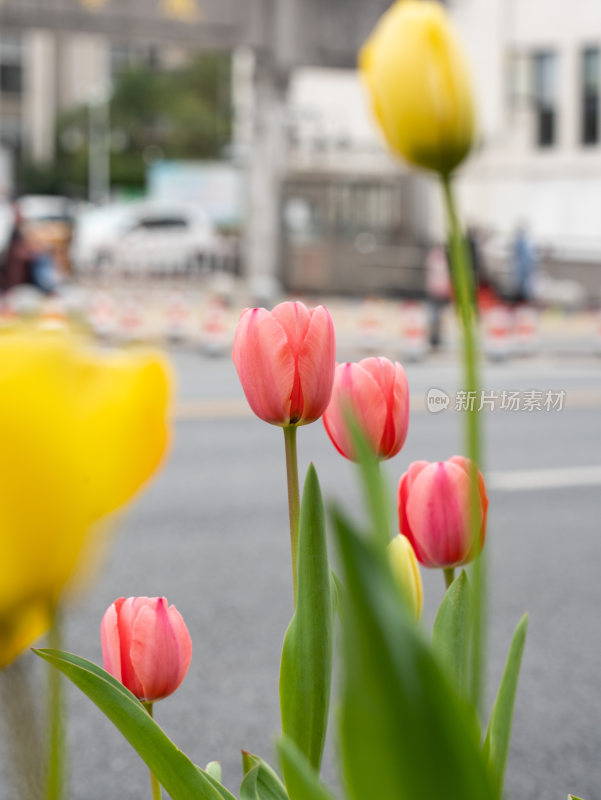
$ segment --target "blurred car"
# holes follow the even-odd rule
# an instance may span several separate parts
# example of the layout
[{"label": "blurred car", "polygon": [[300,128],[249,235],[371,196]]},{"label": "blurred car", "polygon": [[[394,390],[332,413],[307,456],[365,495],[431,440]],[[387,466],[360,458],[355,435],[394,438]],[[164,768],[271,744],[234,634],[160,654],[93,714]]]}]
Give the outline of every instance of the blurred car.
[{"label": "blurred car", "polygon": [[127,203],[117,203],[83,210],[76,218],[71,250],[71,256],[76,273],[83,274],[93,272],[99,272],[111,265],[115,248],[119,240],[136,223],[136,212],[137,204]]},{"label": "blurred car", "polygon": [[164,275],[188,272],[201,268],[212,261],[220,249],[219,239],[208,217],[198,207],[183,205],[168,205],[144,202],[128,204],[116,204],[88,211],[81,215],[77,222],[73,241],[72,256],[77,272],[110,272],[128,275]]},{"label": "blurred car", "polygon": [[21,213],[25,220],[32,222],[47,223],[67,223],[72,224],[74,213],[74,204],[70,199],[62,196],[48,195],[23,195],[17,201]]}]

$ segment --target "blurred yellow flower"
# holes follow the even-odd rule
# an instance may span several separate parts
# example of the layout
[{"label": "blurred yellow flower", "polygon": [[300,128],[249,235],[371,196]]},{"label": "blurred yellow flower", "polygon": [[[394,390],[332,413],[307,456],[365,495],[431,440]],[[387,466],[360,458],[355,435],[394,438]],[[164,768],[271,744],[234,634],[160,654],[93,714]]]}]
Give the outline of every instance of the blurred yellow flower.
[{"label": "blurred yellow flower", "polygon": [[376,118],[391,149],[413,164],[447,175],[463,160],[473,144],[475,126],[473,102],[469,74],[465,58],[443,6],[434,0],[398,0],[382,17],[361,51],[359,61],[360,69],[368,89]]},{"label": "blurred yellow flower", "polygon": [[197,0],[163,0],[162,7],[165,15],[182,22],[197,22],[200,18],[200,11],[198,7]]},{"label": "blurred yellow flower", "polygon": [[154,354],[128,353],[104,353],[90,349],[70,333],[19,332],[0,334],[0,639],[0,667],[8,663],[49,626],[53,608],[87,545],[88,533],[96,521],[123,505],[155,471],[166,449],[168,437],[166,415],[169,398],[169,377],[165,362]]},{"label": "blurred yellow flower", "polygon": [[404,596],[411,611],[416,619],[420,619],[423,602],[423,585],[416,556],[412,546],[406,536],[397,533],[390,542],[387,550],[392,572],[396,582]]}]

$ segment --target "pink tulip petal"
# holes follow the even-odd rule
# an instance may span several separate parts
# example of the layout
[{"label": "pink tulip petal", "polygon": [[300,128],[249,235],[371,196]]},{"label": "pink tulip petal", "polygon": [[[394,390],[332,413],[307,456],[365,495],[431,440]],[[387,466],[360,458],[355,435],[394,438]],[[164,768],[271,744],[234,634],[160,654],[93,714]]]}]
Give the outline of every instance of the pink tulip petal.
[{"label": "pink tulip petal", "polygon": [[346,420],[347,410],[352,413],[375,453],[378,451],[386,418],[386,404],[381,389],[372,376],[357,363],[338,364],[335,373],[331,400],[324,415],[324,424],[332,441],[340,453],[351,460],[356,458],[349,429]]},{"label": "pink tulip petal", "polygon": [[192,642],[189,632],[181,615],[174,605],[170,605],[167,611],[169,619],[178,643],[179,651],[179,670],[176,688],[181,684],[188,670],[191,661],[192,653]]},{"label": "pink tulip petal", "polygon": [[425,554],[422,549],[418,540],[413,534],[409,520],[407,516],[407,505],[409,493],[418,475],[428,466],[430,462],[423,460],[411,463],[406,473],[404,473],[400,480],[398,490],[398,508],[400,533],[406,536],[409,540],[413,548],[420,563],[425,564]]},{"label": "pink tulip petal", "polygon": [[117,608],[121,606],[125,598],[120,598],[109,606],[102,619],[100,628],[101,638],[101,644],[104,669],[108,672],[115,678],[120,681],[122,680],[121,663],[120,643],[118,627],[118,613]]},{"label": "pink tulip petal", "polygon": [[[484,479],[481,472],[478,469],[478,489],[480,498],[482,517],[482,521],[480,529],[480,541],[479,550],[481,550],[484,544],[486,532],[487,514],[489,502]],[[470,460],[463,456],[456,455],[447,460],[455,464],[465,470],[466,474],[470,475]],[[471,555],[472,558],[477,554],[474,552]]]},{"label": "pink tulip petal", "polygon": [[346,396],[342,386],[341,376],[343,371],[350,368],[351,364],[338,364],[335,370],[331,399],[323,415],[323,423],[328,435],[338,452],[343,456],[352,460],[351,445],[351,438],[345,420],[345,413],[352,413],[350,402]]},{"label": "pink tulip petal", "polygon": [[454,464],[438,462],[423,469],[413,484],[409,493],[406,512],[409,523],[419,541],[424,564],[428,566],[440,566],[449,567],[461,564],[468,554],[470,545],[469,536],[469,479],[464,470]]},{"label": "pink tulip petal", "polygon": [[386,419],[379,450],[382,458],[391,458],[399,452],[405,442],[408,428],[409,396],[408,384],[405,372],[401,365],[396,362],[394,363],[385,358],[367,358],[358,363],[369,372],[379,384],[386,402]]},{"label": "pink tulip petal", "polygon": [[395,377],[393,385],[393,397],[390,412],[392,424],[394,428],[394,444],[390,451],[390,457],[396,455],[402,448],[406,440],[409,424],[409,406],[410,402],[408,381],[404,368],[398,362],[394,364],[395,370]]},{"label": "pink tulip petal", "polygon": [[296,358],[300,352],[311,321],[311,313],[303,303],[299,302],[284,302],[274,307],[271,313],[274,318],[278,321],[285,332],[291,351]]},{"label": "pink tulip petal", "polygon": [[367,373],[358,363],[352,373],[352,380],[350,384],[350,396],[352,407],[358,422],[376,454],[378,453],[386,421],[386,401],[381,388],[368,372]]},{"label": "pink tulip petal", "polygon": [[395,376],[394,365],[389,359],[381,357],[369,357],[357,362],[361,367],[371,374],[386,395],[391,394]]},{"label": "pink tulip petal", "polygon": [[325,412],[331,397],[334,377],[336,344],[333,322],[329,313],[322,305],[311,311],[310,321],[298,355],[298,372],[300,379],[303,404],[301,417],[303,423],[309,423],[318,419]]},{"label": "pink tulip petal", "polygon": [[295,375],[295,361],[285,331],[277,320],[266,309],[249,309],[242,315],[235,334],[233,349],[233,360],[248,402],[255,414],[264,420],[273,424],[283,425],[288,423],[290,418],[290,401]]},{"label": "pink tulip petal", "polygon": [[132,637],[132,632],[137,613],[151,599],[144,597],[128,597],[117,610],[118,614],[118,627],[120,643],[121,661],[121,679],[124,685],[134,694],[138,697],[142,697],[142,687],[132,663],[131,655]]},{"label": "pink tulip petal", "polygon": [[299,354],[310,323],[310,313],[303,303],[297,302],[286,302],[278,305],[273,309],[272,315],[281,325],[286,335],[293,358],[295,368],[293,385],[290,395],[289,420],[293,423],[298,423],[303,417],[304,398],[299,365]]},{"label": "pink tulip petal", "polygon": [[137,613],[133,627],[131,645],[131,658],[134,669],[142,687],[141,698],[151,702],[162,698],[170,694],[177,688],[180,671],[180,653],[177,639],[167,613],[167,604],[165,598],[154,598],[149,604],[145,604]]}]

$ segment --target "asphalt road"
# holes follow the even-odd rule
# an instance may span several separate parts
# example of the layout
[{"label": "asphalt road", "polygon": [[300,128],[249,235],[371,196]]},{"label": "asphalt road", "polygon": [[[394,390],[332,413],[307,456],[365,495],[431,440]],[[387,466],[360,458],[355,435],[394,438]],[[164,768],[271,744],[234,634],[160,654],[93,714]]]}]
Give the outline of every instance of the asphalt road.
[{"label": "asphalt road", "polygon": [[[220,759],[228,788],[238,790],[241,747],[273,760],[273,740],[279,729],[277,682],[281,641],[292,611],[282,433],[247,414],[230,359],[208,359],[194,352],[173,354],[179,377],[181,403],[172,452],[163,472],[122,519],[118,534],[95,583],[69,609],[66,648],[100,663],[99,625],[104,610],[117,596],[163,594],[181,610],[194,640],[194,653],[189,675],[175,695],[157,705],[156,717],[176,743],[199,764]],[[488,679],[490,697],[500,677],[512,630],[525,610],[531,613],[506,784],[509,799],[565,798],[569,790],[588,800],[601,797],[601,536],[601,385],[598,360],[551,361],[523,359],[487,367],[482,384],[489,390],[566,391],[562,411],[486,411],[486,463],[491,501],[487,545],[490,597]],[[70,800],[135,800],[149,797],[146,768],[90,701],[73,688],[68,689],[71,789]],[[407,367],[414,406],[406,448],[386,467],[392,487],[413,459],[438,460],[462,451],[462,413],[450,409],[434,415],[422,409],[427,388],[435,386],[452,395],[458,384],[457,368],[445,358]],[[298,432],[301,473],[314,460],[327,498],[339,499],[362,513],[354,468],[336,453],[319,422]],[[425,598],[424,625],[429,626],[443,593],[441,574],[424,570]],[[324,775],[335,786],[337,773],[331,734]],[[8,787],[6,752],[0,775],[0,797],[20,799]],[[42,671],[32,655],[30,668],[39,679]]]}]

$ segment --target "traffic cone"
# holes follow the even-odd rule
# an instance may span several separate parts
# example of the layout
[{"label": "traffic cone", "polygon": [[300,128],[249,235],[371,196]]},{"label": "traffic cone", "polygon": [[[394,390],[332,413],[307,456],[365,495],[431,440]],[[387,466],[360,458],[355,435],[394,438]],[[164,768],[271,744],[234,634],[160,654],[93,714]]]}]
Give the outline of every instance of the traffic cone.
[{"label": "traffic cone", "polygon": [[520,355],[532,355],[538,350],[539,344],[539,337],[538,314],[536,310],[528,305],[518,306],[515,312],[514,330],[515,348]]},{"label": "traffic cone", "polygon": [[190,310],[189,305],[182,292],[173,291],[169,296],[164,311],[164,328],[165,338],[172,342],[181,341],[187,338],[188,334],[188,325],[190,317]]},{"label": "traffic cone", "polygon": [[41,309],[39,326],[48,330],[62,330],[68,327],[67,317],[64,305],[57,297],[51,297],[43,300]]},{"label": "traffic cone", "polygon": [[428,350],[428,330],[427,317],[424,305],[416,302],[406,302],[401,305],[401,327],[400,331],[401,343],[401,348],[404,356],[407,360],[414,361],[419,361],[424,358]]},{"label": "traffic cone", "polygon": [[201,337],[201,344],[202,348],[207,355],[214,356],[223,356],[227,349],[227,323],[225,310],[222,303],[217,301],[212,303],[209,307],[207,314],[202,324]]},{"label": "traffic cone", "polygon": [[370,298],[366,298],[363,302],[357,325],[356,345],[359,351],[368,353],[381,351],[383,344],[384,336],[381,313],[381,309],[377,300]]},{"label": "traffic cone", "polygon": [[511,353],[512,348],[511,335],[512,321],[510,312],[504,305],[498,305],[488,309],[482,316],[482,323],[484,335],[484,351],[488,358],[492,360],[505,360]]},{"label": "traffic cone", "polygon": [[144,318],[142,305],[138,299],[134,297],[128,297],[124,301],[121,307],[119,317],[119,331],[122,338],[127,342],[132,342],[137,341],[143,338],[143,330]]},{"label": "traffic cone", "polygon": [[91,328],[95,335],[101,338],[110,338],[116,334],[117,330],[117,323],[116,304],[112,295],[104,291],[98,291],[93,294],[90,301],[88,316],[88,321]]}]

